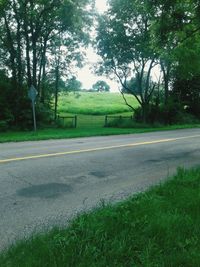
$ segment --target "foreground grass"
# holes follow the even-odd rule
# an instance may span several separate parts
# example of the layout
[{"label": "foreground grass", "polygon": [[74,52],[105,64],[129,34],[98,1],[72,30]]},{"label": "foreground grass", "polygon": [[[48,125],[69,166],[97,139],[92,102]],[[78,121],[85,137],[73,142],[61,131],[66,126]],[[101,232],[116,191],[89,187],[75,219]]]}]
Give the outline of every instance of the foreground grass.
[{"label": "foreground grass", "polygon": [[86,127],[74,129],[65,129],[55,128],[43,129],[39,130],[35,133],[30,131],[6,132],[0,133],[0,143],[9,142],[32,141],[44,140],[55,139],[61,139],[81,137],[104,136],[112,135],[129,134],[152,132],[168,130],[184,129],[191,128],[199,128],[200,126],[199,124],[191,124],[187,125],[176,125],[161,127],[151,127],[145,126],[141,127],[137,126],[134,128],[110,128],[96,127],[88,128]]},{"label": "foreground grass", "polygon": [[26,241],[21,242],[7,251],[0,255],[0,267],[46,267],[74,267],[78,266],[83,267],[97,267],[112,266],[123,267],[128,266],[139,267],[196,267],[200,266],[200,189],[200,168],[187,171],[179,170],[177,175],[171,180],[164,184],[153,188],[146,193],[142,193],[118,204],[105,206],[90,213],[82,215],[71,223],[67,229],[56,229],[46,234],[41,234]]}]

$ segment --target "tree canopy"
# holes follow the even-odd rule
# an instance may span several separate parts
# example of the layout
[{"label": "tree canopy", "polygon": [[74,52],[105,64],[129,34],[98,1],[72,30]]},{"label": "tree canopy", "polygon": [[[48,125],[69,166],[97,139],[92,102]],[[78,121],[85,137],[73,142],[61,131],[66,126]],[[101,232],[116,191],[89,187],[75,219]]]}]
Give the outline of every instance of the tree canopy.
[{"label": "tree canopy", "polygon": [[[200,30],[199,7],[199,2],[195,0],[180,0],[170,1],[156,0],[152,1],[148,0],[109,0],[109,9],[104,15],[99,17],[97,31],[98,31],[96,43],[98,53],[102,58],[99,69],[102,73],[113,74],[118,78],[123,88],[122,93],[127,104],[124,92],[128,92],[134,95],[141,106],[143,115],[143,120],[145,121],[150,104],[155,90],[159,90],[161,78],[163,83],[165,105],[167,105],[172,88],[173,80],[177,74],[181,77],[186,76],[191,78],[195,75],[199,74],[200,58],[199,48],[200,44],[199,40]],[[133,88],[134,84],[129,81],[136,78],[137,90]],[[155,67],[157,74],[157,82],[155,79]],[[157,72],[160,68],[162,75]],[[193,63],[190,65],[191,59]]]},{"label": "tree canopy", "polygon": [[93,83],[92,89],[95,91],[100,92],[108,92],[110,91],[110,87],[105,81],[101,80],[97,81],[94,85]]},{"label": "tree canopy", "polygon": [[[101,66],[104,72],[109,73],[114,73],[117,77],[125,90],[130,92],[135,96],[142,108],[144,120],[146,116],[146,108],[150,101],[151,97],[156,85],[150,82],[152,70],[157,64],[157,57],[158,57],[156,49],[153,45],[152,33],[151,29],[152,25],[152,12],[148,1],[136,1],[138,0],[130,1],[112,1],[109,1],[110,7],[107,13],[103,16],[99,18],[99,22],[97,42],[98,53],[99,53],[103,60]],[[128,85],[127,81],[136,76],[138,88],[137,93],[129,87],[130,83]]]},{"label": "tree canopy", "polygon": [[50,86],[52,79],[55,80],[55,88],[60,77],[67,76],[72,65],[73,67],[76,61],[78,65],[82,61],[80,47],[86,45],[89,40],[89,29],[92,19],[89,4],[93,1],[87,0],[6,0],[1,1],[0,20],[0,56],[1,64],[0,69],[5,70],[12,84],[15,104],[16,108],[12,111],[16,124],[20,116],[20,111],[24,108],[22,99],[26,97],[28,88],[32,85],[39,91],[39,100],[44,103],[48,98],[48,90],[45,89]]},{"label": "tree canopy", "polygon": [[72,91],[72,92],[79,91],[82,89],[82,84],[79,80],[78,81],[74,75],[73,77],[68,80],[67,81],[65,87],[64,91],[65,90],[69,92]]}]

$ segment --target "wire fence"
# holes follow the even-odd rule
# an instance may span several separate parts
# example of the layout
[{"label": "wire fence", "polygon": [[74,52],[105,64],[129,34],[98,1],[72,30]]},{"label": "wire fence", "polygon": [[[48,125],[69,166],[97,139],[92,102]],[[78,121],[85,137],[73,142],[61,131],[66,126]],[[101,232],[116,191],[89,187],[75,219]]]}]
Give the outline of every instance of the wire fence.
[{"label": "wire fence", "polygon": [[88,115],[62,116],[58,115],[57,122],[60,127],[67,128],[77,128],[81,129],[86,128],[94,128],[113,127],[118,127],[122,124],[126,123],[133,122],[133,116],[125,116],[121,115],[117,116],[108,115],[104,116],[102,115],[100,116]]},{"label": "wire fence", "polygon": [[73,128],[77,128],[77,118],[76,114],[75,116],[62,116],[58,115],[57,120],[57,122],[60,127]]},{"label": "wire fence", "polygon": [[104,126],[107,127],[112,126],[116,126],[126,121],[127,123],[127,121],[131,121],[133,120],[133,116],[116,116],[106,115],[105,117],[105,121]]}]

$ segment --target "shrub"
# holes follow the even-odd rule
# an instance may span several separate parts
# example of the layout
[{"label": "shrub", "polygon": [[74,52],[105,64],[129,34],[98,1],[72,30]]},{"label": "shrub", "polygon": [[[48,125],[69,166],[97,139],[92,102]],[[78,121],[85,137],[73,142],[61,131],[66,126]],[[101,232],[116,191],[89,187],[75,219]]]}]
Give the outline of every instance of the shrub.
[{"label": "shrub", "polygon": [[129,118],[118,117],[110,119],[109,119],[107,123],[106,127],[112,127],[127,128],[132,128],[134,123],[133,119]]},{"label": "shrub", "polygon": [[[196,123],[198,122],[197,118],[193,115],[187,112],[181,104],[172,100],[170,101],[169,101],[168,105],[161,104],[161,105],[150,104],[147,110],[147,123],[154,124],[156,123],[169,125],[174,124],[181,123],[179,124]],[[142,122],[142,110],[140,106],[139,108],[137,108],[134,114],[134,118],[136,122]]]},{"label": "shrub", "polygon": [[51,110],[49,105],[45,103],[37,102],[36,107],[36,114],[37,120],[40,126],[41,125],[50,124],[54,121],[53,117],[54,119],[54,112]]},{"label": "shrub", "polygon": [[8,130],[8,122],[4,120],[0,121],[0,132],[4,132],[4,131]]}]

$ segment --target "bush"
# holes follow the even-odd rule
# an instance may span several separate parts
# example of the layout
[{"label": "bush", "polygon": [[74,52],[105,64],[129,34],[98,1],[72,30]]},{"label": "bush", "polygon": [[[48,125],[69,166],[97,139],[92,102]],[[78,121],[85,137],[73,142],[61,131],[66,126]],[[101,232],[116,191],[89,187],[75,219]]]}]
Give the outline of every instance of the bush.
[{"label": "bush", "polygon": [[133,128],[135,123],[135,121],[134,120],[130,118],[117,117],[115,118],[109,119],[109,121],[107,123],[106,127],[110,127],[125,128]]},{"label": "bush", "polygon": [[[129,117],[131,118],[124,118],[123,116],[121,117],[117,117],[112,119],[108,119],[110,120],[108,121],[106,127],[121,128],[148,128],[152,126],[152,125],[145,123],[141,123],[141,122],[139,123],[134,120],[136,119]],[[161,126],[157,124],[155,126],[157,127]]]},{"label": "bush", "polygon": [[67,119],[67,118],[63,120],[64,119],[58,118],[56,122],[57,127],[60,128],[64,128],[62,129],[69,128],[74,128],[74,123],[75,125],[74,119]]},{"label": "bush", "polygon": [[[155,124],[155,123],[168,125],[177,124],[183,124],[198,123],[198,119],[193,115],[187,112],[181,104],[172,100],[170,101],[169,101],[168,105],[161,104],[161,105],[150,104],[147,110],[147,120],[146,122],[150,124]],[[137,108],[134,114],[134,118],[136,122],[142,122],[142,108],[140,107],[138,108]]]},{"label": "bush", "polygon": [[7,121],[3,120],[1,121],[0,122],[0,132],[4,132],[4,131],[8,130],[9,126]]},{"label": "bush", "polygon": [[47,125],[51,124],[54,120],[54,112],[51,110],[49,105],[44,103],[37,102],[36,107],[36,114],[37,120],[39,125]]},{"label": "bush", "polygon": [[175,98],[185,106],[188,113],[192,114],[198,118],[200,118],[200,96],[199,92],[200,84],[200,75],[193,75],[189,78],[185,78],[181,77],[177,74],[177,76],[174,81],[173,85],[173,89],[172,93],[174,97]]}]

